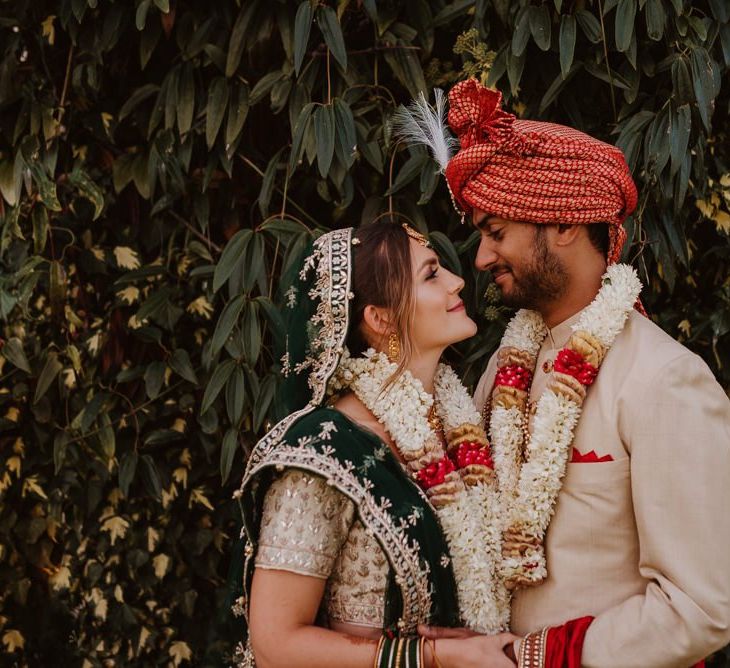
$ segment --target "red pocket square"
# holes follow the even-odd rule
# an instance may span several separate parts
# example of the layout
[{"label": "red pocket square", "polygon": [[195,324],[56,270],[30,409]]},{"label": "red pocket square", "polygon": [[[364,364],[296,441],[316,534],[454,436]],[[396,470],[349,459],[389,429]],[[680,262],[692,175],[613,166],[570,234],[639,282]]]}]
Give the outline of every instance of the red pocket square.
[{"label": "red pocket square", "polygon": [[599,458],[594,449],[584,454],[580,453],[577,449],[573,448],[572,452],[571,463],[597,463],[613,461],[613,457],[609,454],[600,457]]}]

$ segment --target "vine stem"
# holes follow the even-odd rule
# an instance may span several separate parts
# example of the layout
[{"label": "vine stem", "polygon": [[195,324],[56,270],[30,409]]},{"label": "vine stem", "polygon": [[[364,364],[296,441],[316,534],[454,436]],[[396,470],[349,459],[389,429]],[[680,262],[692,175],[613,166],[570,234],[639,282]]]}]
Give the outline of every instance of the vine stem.
[{"label": "vine stem", "polygon": [[614,122],[618,121],[613,79],[609,59],[606,36],[603,13],[603,5],[602,0],[598,0],[600,24],[601,24],[602,38],[607,71],[610,88],[610,93]]}]

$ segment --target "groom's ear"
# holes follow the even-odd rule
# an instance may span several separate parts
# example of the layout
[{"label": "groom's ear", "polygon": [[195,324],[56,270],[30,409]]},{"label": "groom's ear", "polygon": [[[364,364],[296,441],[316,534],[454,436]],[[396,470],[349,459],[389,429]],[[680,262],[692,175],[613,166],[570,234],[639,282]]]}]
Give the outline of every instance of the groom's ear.
[{"label": "groom's ear", "polygon": [[558,224],[553,228],[554,232],[554,236],[553,241],[556,246],[561,247],[567,247],[573,245],[585,232],[582,225],[578,225]]}]

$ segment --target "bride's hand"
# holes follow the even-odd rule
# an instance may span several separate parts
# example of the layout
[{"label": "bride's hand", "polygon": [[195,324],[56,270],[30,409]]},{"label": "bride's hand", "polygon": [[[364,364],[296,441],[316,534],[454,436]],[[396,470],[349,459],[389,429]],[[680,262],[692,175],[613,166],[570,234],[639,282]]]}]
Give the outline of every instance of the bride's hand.
[{"label": "bride's hand", "polygon": [[[419,634],[429,639],[439,641],[436,645],[436,655],[443,668],[457,667],[462,668],[514,668],[515,664],[505,653],[505,647],[511,648],[512,643],[519,638],[511,633],[501,633],[490,636],[478,634],[466,628],[448,628],[419,625]],[[437,664],[432,662],[432,667]]]}]

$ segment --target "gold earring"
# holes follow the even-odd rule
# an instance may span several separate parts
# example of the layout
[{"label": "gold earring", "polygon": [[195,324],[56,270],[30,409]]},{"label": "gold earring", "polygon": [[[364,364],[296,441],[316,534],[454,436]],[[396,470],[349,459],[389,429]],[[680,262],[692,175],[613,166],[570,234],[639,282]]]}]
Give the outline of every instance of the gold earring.
[{"label": "gold earring", "polygon": [[400,343],[397,334],[394,332],[389,335],[388,341],[388,349],[387,356],[390,362],[395,362],[399,360],[400,354]]}]

